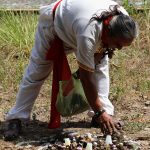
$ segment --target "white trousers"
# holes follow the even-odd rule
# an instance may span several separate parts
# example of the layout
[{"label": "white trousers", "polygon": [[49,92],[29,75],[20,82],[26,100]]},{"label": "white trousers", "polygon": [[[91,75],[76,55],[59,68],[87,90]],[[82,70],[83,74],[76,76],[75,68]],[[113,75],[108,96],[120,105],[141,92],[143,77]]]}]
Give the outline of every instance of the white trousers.
[{"label": "white trousers", "polygon": [[[52,9],[55,4],[56,3],[54,3],[49,6],[44,8],[44,16],[41,14],[39,19],[39,23],[37,29],[35,39],[35,43],[31,53],[30,60],[28,65],[23,76],[16,99],[16,102],[13,108],[8,112],[6,116],[6,120],[14,119],[18,118],[23,119],[29,119],[31,114],[32,108],[41,88],[42,85],[51,72],[52,71],[53,63],[51,60],[46,60],[46,56],[51,45],[51,41],[54,39],[55,33],[52,18]],[[104,105],[104,109],[106,110],[108,114],[113,115],[114,108],[108,98],[109,92],[109,80],[108,57],[106,56],[101,60],[101,64],[97,65],[95,73],[96,77],[96,82],[98,90],[98,94],[100,97]]]}]

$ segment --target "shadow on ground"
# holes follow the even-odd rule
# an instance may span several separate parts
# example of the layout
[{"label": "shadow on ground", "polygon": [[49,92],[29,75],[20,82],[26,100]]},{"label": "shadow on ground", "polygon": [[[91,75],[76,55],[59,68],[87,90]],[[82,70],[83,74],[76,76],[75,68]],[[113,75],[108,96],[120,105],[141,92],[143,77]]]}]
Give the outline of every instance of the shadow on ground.
[{"label": "shadow on ground", "polygon": [[[12,140],[12,144],[15,144],[20,142],[31,141],[36,141],[31,143],[33,144],[30,145],[38,146],[40,144],[48,142],[53,140],[58,139],[62,140],[65,136],[65,133],[67,137],[67,132],[71,132],[75,130],[75,132],[77,128],[79,128],[84,129],[82,128],[90,129],[90,122],[83,121],[75,122],[65,122],[61,123],[61,127],[58,129],[49,129],[48,127],[48,123],[46,122],[44,122],[37,120],[33,121],[25,122],[22,123],[22,132],[19,138],[13,141]],[[5,122],[0,122],[0,140],[3,140],[3,135],[5,128]],[[67,131],[67,129],[70,129],[71,127],[71,131]],[[37,141],[39,142],[36,142]]]}]

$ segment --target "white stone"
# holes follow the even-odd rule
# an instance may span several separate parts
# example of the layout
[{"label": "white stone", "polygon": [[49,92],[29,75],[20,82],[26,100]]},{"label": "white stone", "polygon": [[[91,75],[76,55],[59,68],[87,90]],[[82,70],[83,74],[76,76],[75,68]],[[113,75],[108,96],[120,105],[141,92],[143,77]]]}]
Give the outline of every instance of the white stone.
[{"label": "white stone", "polygon": [[94,111],[90,110],[90,112],[89,110],[87,114],[89,117],[93,117],[95,115]]},{"label": "white stone", "polygon": [[92,134],[90,133],[86,133],[87,138],[91,139],[92,138]]}]

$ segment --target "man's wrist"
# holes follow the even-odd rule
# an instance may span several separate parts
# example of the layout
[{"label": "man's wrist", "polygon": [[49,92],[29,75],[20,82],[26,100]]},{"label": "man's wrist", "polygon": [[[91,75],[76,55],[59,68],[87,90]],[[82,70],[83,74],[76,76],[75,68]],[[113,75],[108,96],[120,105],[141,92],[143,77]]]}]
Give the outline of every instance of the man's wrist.
[{"label": "man's wrist", "polygon": [[95,115],[94,116],[95,118],[99,118],[105,111],[106,113],[105,109],[100,109],[97,111],[95,111]]}]

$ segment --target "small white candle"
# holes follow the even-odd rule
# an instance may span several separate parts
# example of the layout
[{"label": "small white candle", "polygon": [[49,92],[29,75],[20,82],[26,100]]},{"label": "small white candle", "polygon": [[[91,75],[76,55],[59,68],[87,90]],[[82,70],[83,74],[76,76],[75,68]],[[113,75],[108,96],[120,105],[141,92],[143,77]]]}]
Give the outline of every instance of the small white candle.
[{"label": "small white candle", "polygon": [[92,143],[87,143],[87,145],[85,149],[86,150],[92,150]]},{"label": "small white candle", "polygon": [[105,143],[109,145],[110,144],[112,144],[112,139],[111,135],[107,135],[106,138]]},{"label": "small white candle", "polygon": [[66,146],[70,146],[71,143],[69,138],[66,138],[64,139],[65,143]]}]

